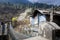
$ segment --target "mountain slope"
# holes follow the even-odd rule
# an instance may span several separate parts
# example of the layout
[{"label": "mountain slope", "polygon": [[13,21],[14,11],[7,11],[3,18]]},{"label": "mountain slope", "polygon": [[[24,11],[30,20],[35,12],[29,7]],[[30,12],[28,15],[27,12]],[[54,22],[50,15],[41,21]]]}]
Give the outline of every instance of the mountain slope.
[{"label": "mountain slope", "polygon": [[27,3],[25,4],[32,3],[45,3],[49,4],[60,5],[60,0],[0,0],[0,2],[5,2],[8,3],[6,2],[15,3],[17,4],[18,3]]},{"label": "mountain slope", "polygon": [[18,3],[32,3],[27,0],[0,0],[1,3],[5,3],[3,2],[8,3],[6,2],[15,3],[17,4]]}]

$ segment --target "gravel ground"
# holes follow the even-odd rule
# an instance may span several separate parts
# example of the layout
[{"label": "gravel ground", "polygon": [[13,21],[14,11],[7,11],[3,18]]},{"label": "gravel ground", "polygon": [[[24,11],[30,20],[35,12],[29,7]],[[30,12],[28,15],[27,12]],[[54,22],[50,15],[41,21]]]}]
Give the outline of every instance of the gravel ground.
[{"label": "gravel ground", "polygon": [[40,36],[36,36],[36,37],[29,38],[27,39],[23,39],[26,40],[49,40]]}]

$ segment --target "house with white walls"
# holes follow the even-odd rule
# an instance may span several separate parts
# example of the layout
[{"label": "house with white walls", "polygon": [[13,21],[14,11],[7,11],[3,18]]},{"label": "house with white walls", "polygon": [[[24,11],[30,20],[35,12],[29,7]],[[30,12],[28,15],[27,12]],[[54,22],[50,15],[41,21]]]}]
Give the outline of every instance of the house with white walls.
[{"label": "house with white walls", "polygon": [[46,12],[45,13],[49,11],[36,10],[32,13],[32,14],[30,18],[30,23],[33,25],[39,24],[38,25],[42,22],[46,22],[47,20],[46,19],[46,15],[42,12]]}]

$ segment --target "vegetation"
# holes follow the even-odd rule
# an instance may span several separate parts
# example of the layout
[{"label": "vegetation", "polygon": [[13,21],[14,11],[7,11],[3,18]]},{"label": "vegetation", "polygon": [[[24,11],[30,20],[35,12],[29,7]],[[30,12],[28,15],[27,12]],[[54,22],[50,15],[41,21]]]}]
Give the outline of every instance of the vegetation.
[{"label": "vegetation", "polygon": [[0,3],[0,19],[6,19],[10,20],[12,17],[19,16],[20,13],[25,12],[23,11],[27,8],[33,8],[33,10],[37,8],[40,9],[49,9],[53,7],[54,6],[54,9],[58,11],[60,11],[60,6],[56,6],[55,4],[55,6],[53,5],[49,5],[45,3],[43,4],[44,3],[40,3],[30,4],[32,3],[26,4],[23,3],[19,4],[12,4],[8,2],[9,3]]}]

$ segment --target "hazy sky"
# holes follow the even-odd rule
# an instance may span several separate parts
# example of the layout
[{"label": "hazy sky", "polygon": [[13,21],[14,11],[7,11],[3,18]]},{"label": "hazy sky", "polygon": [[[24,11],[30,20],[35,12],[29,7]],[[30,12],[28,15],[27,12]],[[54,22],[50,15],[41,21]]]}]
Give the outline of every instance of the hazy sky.
[{"label": "hazy sky", "polygon": [[56,5],[54,4],[60,5],[60,0],[28,0],[33,3],[39,2],[37,3],[44,3],[52,4]]}]

